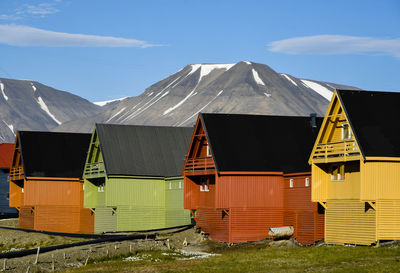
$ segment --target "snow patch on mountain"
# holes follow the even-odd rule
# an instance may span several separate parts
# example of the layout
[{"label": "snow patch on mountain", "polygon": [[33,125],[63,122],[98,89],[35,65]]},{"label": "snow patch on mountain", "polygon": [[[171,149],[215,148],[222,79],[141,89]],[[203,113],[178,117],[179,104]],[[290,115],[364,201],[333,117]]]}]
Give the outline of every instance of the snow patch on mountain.
[{"label": "snow patch on mountain", "polygon": [[[138,108],[138,109],[123,120],[121,121],[123,122],[127,120],[131,119],[139,115],[164,97],[169,94],[169,91],[168,91],[164,93],[160,96],[160,97],[153,101],[153,99],[160,95],[161,93],[161,92],[157,94],[148,102],[143,105],[142,107]],[[149,103],[150,102],[152,103]]]},{"label": "snow patch on mountain", "polygon": [[263,94],[267,97],[271,97],[272,95],[273,94],[265,93]]},{"label": "snow patch on mountain", "polygon": [[108,122],[113,119],[113,118],[117,116],[127,108],[125,107],[124,107],[119,111],[106,121],[107,122]]},{"label": "snow patch on mountain", "polygon": [[2,94],[6,101],[8,100],[8,98],[5,93],[4,90],[4,84],[2,83],[0,83],[0,87]]},{"label": "snow patch on mountain", "polygon": [[257,84],[262,85],[266,86],[265,85],[265,84],[259,76],[258,72],[256,70],[252,69],[252,73],[253,77]]},{"label": "snow patch on mountain", "polygon": [[291,82],[293,85],[298,86],[296,82],[291,79],[288,75],[281,73],[283,74],[279,74],[283,76],[287,79],[287,80]]},{"label": "snow patch on mountain", "polygon": [[8,127],[15,136],[14,128],[12,124],[8,125],[10,124],[7,124],[3,119],[3,121]]},{"label": "snow patch on mountain", "polygon": [[334,93],[325,87],[319,84],[308,80],[305,80],[301,79],[302,83],[307,87],[314,90],[316,92],[329,101],[330,101],[333,94]]},{"label": "snow patch on mountain", "polygon": [[100,106],[105,106],[105,105],[110,103],[112,102],[121,101],[129,97],[124,97],[122,98],[116,99],[104,101],[97,102],[93,102],[93,104]]},{"label": "snow patch on mountain", "polygon": [[35,87],[33,83],[31,83],[31,86],[34,92],[36,92],[37,88]]},{"label": "snow patch on mountain", "polygon": [[61,123],[60,121],[56,119],[56,118],[49,110],[47,106],[41,97],[39,96],[37,100],[38,103],[43,111],[45,111],[56,123],[60,125]]},{"label": "snow patch on mountain", "polygon": [[192,69],[187,76],[191,75],[199,69],[202,69],[200,70],[200,74],[199,83],[202,79],[202,78],[206,76],[214,70],[217,69],[224,69],[228,70],[234,66],[236,64],[193,64],[195,65],[191,65]]},{"label": "snow patch on mountain", "polygon": [[186,122],[193,118],[194,117],[203,110],[214,101],[223,93],[223,90],[221,90],[216,96],[200,109],[197,111],[192,115],[188,118],[178,124],[174,125],[177,126],[181,126]]}]

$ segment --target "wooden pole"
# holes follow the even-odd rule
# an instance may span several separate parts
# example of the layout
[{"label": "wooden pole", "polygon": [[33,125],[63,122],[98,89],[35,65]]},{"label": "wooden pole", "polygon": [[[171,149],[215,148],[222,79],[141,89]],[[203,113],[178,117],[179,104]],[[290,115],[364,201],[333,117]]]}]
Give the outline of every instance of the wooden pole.
[{"label": "wooden pole", "polygon": [[7,259],[4,259],[3,264],[3,271],[6,271],[6,263]]},{"label": "wooden pole", "polygon": [[38,263],[38,259],[40,251],[40,245],[37,250],[36,258],[34,264],[37,264]]},{"label": "wooden pole", "polygon": [[51,269],[53,273],[55,271],[55,267],[54,254],[51,255],[52,260],[52,264]]}]

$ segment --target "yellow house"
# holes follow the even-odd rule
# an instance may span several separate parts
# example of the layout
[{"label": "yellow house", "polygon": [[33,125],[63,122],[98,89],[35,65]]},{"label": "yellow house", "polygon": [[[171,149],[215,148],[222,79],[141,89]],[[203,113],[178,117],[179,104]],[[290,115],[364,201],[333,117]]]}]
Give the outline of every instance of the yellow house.
[{"label": "yellow house", "polygon": [[353,90],[336,90],[333,95],[310,157],[309,162],[312,166],[312,201],[320,203],[325,209],[325,242],[331,244],[350,244],[369,245],[384,240],[400,240],[400,97],[400,93],[390,92],[380,92]]}]

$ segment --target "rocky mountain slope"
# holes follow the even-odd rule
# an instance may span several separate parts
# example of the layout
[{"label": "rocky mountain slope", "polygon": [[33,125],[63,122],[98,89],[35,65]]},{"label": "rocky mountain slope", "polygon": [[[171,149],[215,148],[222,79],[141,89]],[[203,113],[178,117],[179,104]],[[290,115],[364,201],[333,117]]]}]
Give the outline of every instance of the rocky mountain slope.
[{"label": "rocky mountain slope", "polygon": [[47,131],[54,128],[67,121],[85,118],[98,114],[102,111],[102,108],[80,97],[64,91],[60,91],[35,81],[25,80],[16,80],[0,78],[0,142],[14,142],[16,130],[40,130]]},{"label": "rocky mountain slope", "polygon": [[355,88],[337,84],[301,79],[285,74],[279,74],[266,65],[252,62],[240,62],[235,64],[198,64],[188,65],[179,71],[147,88],[144,93],[139,96],[125,99],[111,108],[93,117],[67,122],[55,129],[59,131],[81,131],[90,132],[95,122],[102,123],[135,124],[184,126],[189,126],[193,124],[199,112],[242,113],[257,114],[290,115],[308,115],[313,112],[324,115],[334,88]]}]

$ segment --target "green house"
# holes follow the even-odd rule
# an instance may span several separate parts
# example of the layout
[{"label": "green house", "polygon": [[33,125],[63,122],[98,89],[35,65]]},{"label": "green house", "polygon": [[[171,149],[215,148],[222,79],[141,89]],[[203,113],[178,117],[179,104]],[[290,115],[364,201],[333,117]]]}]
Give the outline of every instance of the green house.
[{"label": "green house", "polygon": [[83,175],[84,181],[84,208],[90,208],[95,214],[94,233],[122,231],[138,231],[160,229],[191,224],[190,211],[183,209],[183,184],[182,170],[192,133],[192,128],[151,126],[96,124],[93,133]]}]

